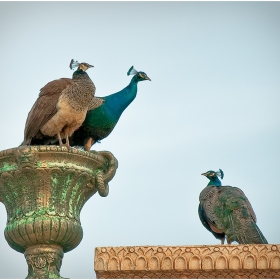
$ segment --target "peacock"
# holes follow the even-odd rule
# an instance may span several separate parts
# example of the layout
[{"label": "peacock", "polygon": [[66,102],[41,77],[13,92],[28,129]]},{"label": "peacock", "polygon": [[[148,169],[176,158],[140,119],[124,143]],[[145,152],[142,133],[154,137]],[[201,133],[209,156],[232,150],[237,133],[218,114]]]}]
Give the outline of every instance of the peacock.
[{"label": "peacock", "polygon": [[223,180],[224,174],[220,168],[217,172],[210,170],[201,174],[207,177],[210,181],[200,194],[198,211],[199,217],[204,227],[213,234],[216,238],[221,240],[221,244],[224,244],[225,238],[227,239],[227,243],[230,244],[235,241],[241,244],[267,244],[268,242],[256,224],[256,216],[252,207],[249,201],[242,190],[236,187],[228,186],[222,186],[219,176]]},{"label": "peacock", "polygon": [[85,120],[82,125],[70,138],[70,145],[73,146],[83,147],[85,151],[89,151],[93,144],[107,137],[111,133],[118,122],[121,116],[124,111],[130,104],[135,98],[137,93],[137,86],[138,82],[147,80],[152,81],[144,72],[138,71],[132,66],[128,71],[126,75],[133,75],[129,85],[120,91],[110,95],[103,97],[99,98],[105,101],[102,105],[95,109],[88,111]]},{"label": "peacock", "polygon": [[95,93],[95,85],[85,71],[93,66],[87,63],[80,63],[72,59],[70,63],[70,69],[78,68],[73,74],[72,79],[67,78],[63,78],[49,82],[40,91],[39,96],[33,106],[28,115],[26,122],[24,134],[24,142],[20,145],[36,145],[43,144],[47,138],[51,138],[58,139],[59,145],[63,147],[62,139],[66,139],[66,146],[70,148],[69,138],[82,124],[85,119],[88,110],[99,106],[105,101],[94,97]]}]

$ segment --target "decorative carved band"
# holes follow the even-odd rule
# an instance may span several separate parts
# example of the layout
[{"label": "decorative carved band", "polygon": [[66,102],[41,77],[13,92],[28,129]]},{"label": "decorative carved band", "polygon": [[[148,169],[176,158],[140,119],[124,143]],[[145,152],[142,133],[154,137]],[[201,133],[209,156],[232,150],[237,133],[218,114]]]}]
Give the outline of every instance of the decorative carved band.
[{"label": "decorative carved band", "polygon": [[266,244],[255,244],[251,245],[213,245],[170,247],[161,246],[107,247],[99,247],[95,249],[95,269],[97,278],[197,278],[276,278],[280,278],[280,245]]},{"label": "decorative carved band", "polygon": [[28,248],[24,254],[28,265],[28,274],[27,278],[31,279],[46,278],[52,279],[55,278],[61,278],[59,274],[62,262],[63,256],[63,251],[61,247],[57,245],[41,245],[40,247],[36,246],[32,246]]}]

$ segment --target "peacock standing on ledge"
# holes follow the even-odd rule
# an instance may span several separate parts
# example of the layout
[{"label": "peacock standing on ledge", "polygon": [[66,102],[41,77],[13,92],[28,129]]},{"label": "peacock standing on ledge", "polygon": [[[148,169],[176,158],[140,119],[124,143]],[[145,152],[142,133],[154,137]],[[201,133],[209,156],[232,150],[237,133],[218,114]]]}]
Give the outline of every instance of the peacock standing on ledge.
[{"label": "peacock standing on ledge", "polygon": [[234,240],[240,244],[267,244],[268,242],[256,224],[256,216],[252,207],[249,201],[241,189],[230,186],[222,186],[221,182],[218,177],[223,179],[224,175],[223,171],[220,169],[216,172],[211,170],[201,174],[207,177],[210,181],[200,194],[199,199],[200,203],[198,209],[198,213],[203,226],[213,234],[216,238],[221,240],[221,244],[223,245],[226,237],[228,244],[231,244]]},{"label": "peacock standing on ledge", "polygon": [[79,146],[84,148],[84,150],[89,151],[93,144],[107,137],[111,133],[118,122],[121,116],[124,111],[130,104],[135,98],[137,93],[137,86],[138,82],[147,80],[152,81],[144,72],[136,71],[133,66],[132,66],[127,73],[127,75],[134,75],[131,80],[128,86],[116,93],[103,97],[98,97],[104,100],[103,104],[97,108],[87,112],[86,118],[81,127],[74,133],[70,139],[70,146]]}]

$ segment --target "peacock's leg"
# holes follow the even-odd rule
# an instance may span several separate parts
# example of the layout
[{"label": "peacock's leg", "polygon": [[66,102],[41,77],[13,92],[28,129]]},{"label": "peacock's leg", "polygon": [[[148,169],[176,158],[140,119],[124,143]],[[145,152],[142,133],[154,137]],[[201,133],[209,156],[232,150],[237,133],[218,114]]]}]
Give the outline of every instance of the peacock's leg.
[{"label": "peacock's leg", "polygon": [[91,137],[89,137],[85,142],[84,146],[84,150],[86,151],[90,151],[90,149],[94,143],[95,142],[93,138]]},{"label": "peacock's leg", "polygon": [[58,131],[57,135],[59,142],[59,146],[62,147],[63,145],[60,133]]},{"label": "peacock's leg", "polygon": [[227,244],[231,245],[230,244],[235,240],[232,240],[230,236],[227,236]]},{"label": "peacock's leg", "polygon": [[66,145],[65,145],[68,149],[72,148],[70,146],[68,134],[66,134]]},{"label": "peacock's leg", "polygon": [[69,138],[68,139],[68,134],[66,134],[66,144],[63,144],[62,139],[60,133],[57,133],[57,135],[59,142],[60,147],[65,146],[69,149],[70,149]]}]

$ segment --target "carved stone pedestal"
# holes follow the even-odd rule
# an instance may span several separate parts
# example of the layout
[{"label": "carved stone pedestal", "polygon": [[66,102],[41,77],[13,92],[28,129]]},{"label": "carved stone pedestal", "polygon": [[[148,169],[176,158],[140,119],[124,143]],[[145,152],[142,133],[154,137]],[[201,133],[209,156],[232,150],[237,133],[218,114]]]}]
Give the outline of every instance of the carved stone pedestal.
[{"label": "carved stone pedestal", "polygon": [[267,244],[269,245],[241,245],[187,246],[173,247],[161,246],[107,247],[99,247],[95,249],[95,258],[94,267],[96,272],[97,278],[131,278],[129,279],[138,278],[163,278],[167,279],[176,278],[206,278],[210,279],[217,278],[280,278],[280,245]]},{"label": "carved stone pedestal", "polygon": [[82,241],[83,233],[80,221],[80,211],[88,199],[97,192],[102,196],[108,196],[108,183],[114,176],[117,166],[117,161],[110,152],[87,152],[75,149],[68,149],[55,146],[24,146],[0,152],[0,201],[5,205],[7,213],[7,224],[5,230],[5,237],[9,245],[15,250],[24,254],[28,265],[28,278],[61,278],[59,273],[64,253],[74,249]]},{"label": "carved stone pedestal", "polygon": [[36,246],[31,246],[27,248],[24,254],[28,265],[28,274],[27,279],[51,279],[59,277],[59,273],[61,266],[64,253],[62,248],[58,245],[42,245],[38,246],[34,245]]}]

